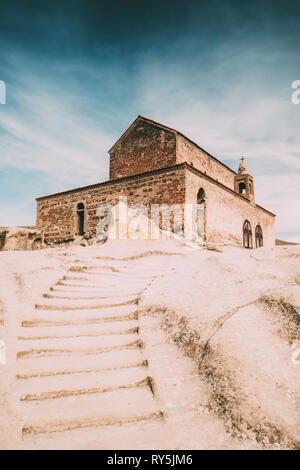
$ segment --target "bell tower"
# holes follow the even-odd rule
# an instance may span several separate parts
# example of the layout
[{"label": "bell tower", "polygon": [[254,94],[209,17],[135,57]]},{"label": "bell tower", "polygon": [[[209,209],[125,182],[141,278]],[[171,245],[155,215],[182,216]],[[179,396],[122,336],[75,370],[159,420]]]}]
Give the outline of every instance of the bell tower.
[{"label": "bell tower", "polygon": [[239,194],[240,194],[246,198],[251,202],[254,203],[254,183],[253,178],[249,173],[249,171],[243,157],[242,156],[238,171],[238,173],[235,177],[235,191]]}]

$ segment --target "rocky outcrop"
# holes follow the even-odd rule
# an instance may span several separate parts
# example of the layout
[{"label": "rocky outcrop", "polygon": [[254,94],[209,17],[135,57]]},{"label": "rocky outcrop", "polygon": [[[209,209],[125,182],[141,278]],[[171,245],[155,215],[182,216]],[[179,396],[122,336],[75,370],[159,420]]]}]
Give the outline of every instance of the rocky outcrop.
[{"label": "rocky outcrop", "polygon": [[87,234],[87,235],[80,237],[67,237],[62,239],[58,242],[46,240],[45,239],[44,231],[33,227],[0,227],[0,251],[20,251],[35,250],[43,248],[55,247],[64,245],[65,246],[89,246],[95,244],[101,244],[106,242],[107,238],[103,237],[101,239],[92,237]]},{"label": "rocky outcrop", "polygon": [[34,250],[42,248],[42,235],[41,231],[33,227],[13,227],[11,228],[6,228],[0,231],[0,250],[10,251],[9,250],[15,251],[25,250]]}]

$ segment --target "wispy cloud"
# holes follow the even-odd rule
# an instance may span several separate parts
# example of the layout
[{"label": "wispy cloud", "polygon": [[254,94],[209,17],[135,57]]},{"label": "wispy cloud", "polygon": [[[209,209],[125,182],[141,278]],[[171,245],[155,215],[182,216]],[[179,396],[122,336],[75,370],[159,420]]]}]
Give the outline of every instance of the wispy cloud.
[{"label": "wispy cloud", "polygon": [[[300,143],[299,126],[300,108],[291,103],[291,84],[293,75],[290,69],[289,73],[277,71],[276,79],[271,83],[265,78],[275,71],[281,56],[280,52],[271,52],[263,49],[258,53],[251,52],[250,48],[242,53],[237,51],[231,46],[233,56],[224,57],[221,64],[209,69],[210,73],[200,67],[191,73],[188,61],[184,70],[175,62],[167,65],[153,56],[141,64],[140,86],[137,100],[144,113],[179,130],[233,168],[237,169],[240,157],[246,156],[249,168],[255,178],[257,202],[277,214],[276,230],[278,235],[300,241],[300,219],[295,216],[300,206]],[[299,63],[293,51],[286,56],[288,62]],[[220,52],[217,48],[214,52],[216,57],[220,58]],[[262,65],[263,58],[269,58]]]},{"label": "wispy cloud", "polygon": [[18,104],[15,109],[2,111],[0,115],[0,124],[2,128],[0,167],[12,166],[19,169],[30,169],[47,173],[60,181],[59,186],[67,184],[84,184],[90,182],[92,177],[99,179],[107,174],[107,163],[105,159],[106,153],[112,141],[111,137],[101,128],[101,124],[72,110],[72,101],[76,103],[77,94],[51,94],[43,82],[43,87],[39,86],[38,80],[32,78],[30,88],[11,90]]},{"label": "wispy cloud", "polygon": [[[94,2],[77,2],[65,17],[62,3],[37,11],[35,2],[29,2],[31,19],[27,28],[23,11],[15,12],[7,5],[3,12],[5,19],[1,39],[3,77],[7,84],[7,104],[0,108],[0,225],[34,223],[35,213],[34,197],[107,179],[108,175],[108,149],[139,113],[176,128],[235,169],[240,157],[245,156],[255,180],[257,202],[277,214],[277,236],[300,240],[300,220],[295,214],[299,212],[300,150],[299,120],[300,107],[291,103],[291,82],[299,78],[300,56],[295,46],[300,35],[295,5],[286,0],[284,9],[276,2],[265,1],[236,6],[236,2],[214,0],[208,3],[193,1],[183,4],[174,0],[167,23],[160,2],[151,2],[151,7],[134,2],[118,6],[119,15],[108,5],[95,6]],[[145,9],[147,14],[142,22],[139,9]],[[7,26],[16,23],[16,29],[12,30]],[[19,44],[19,37],[24,41],[24,49]]]}]

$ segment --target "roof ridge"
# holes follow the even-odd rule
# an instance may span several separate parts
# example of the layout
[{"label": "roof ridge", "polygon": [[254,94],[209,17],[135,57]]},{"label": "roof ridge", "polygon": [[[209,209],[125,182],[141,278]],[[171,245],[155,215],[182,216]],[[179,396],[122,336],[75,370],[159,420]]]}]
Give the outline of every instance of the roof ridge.
[{"label": "roof ridge", "polygon": [[204,152],[211,158],[221,165],[223,166],[237,176],[237,172],[235,171],[216,157],[211,154],[191,139],[179,131],[173,128],[172,128],[150,118],[140,115],[137,116],[137,117],[132,123],[109,150],[109,154],[111,151],[123,137],[127,134],[136,122],[138,119],[142,119],[162,128],[166,129],[169,131],[173,132],[178,135],[179,135],[190,142],[194,145],[199,149]]}]

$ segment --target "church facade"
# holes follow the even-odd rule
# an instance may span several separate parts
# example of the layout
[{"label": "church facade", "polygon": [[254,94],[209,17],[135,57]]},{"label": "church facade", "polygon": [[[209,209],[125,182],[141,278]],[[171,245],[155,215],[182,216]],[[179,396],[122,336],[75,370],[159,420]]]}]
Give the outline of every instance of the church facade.
[{"label": "church facade", "polygon": [[[201,237],[205,243],[227,243],[251,249],[263,246],[273,247],[275,240],[275,215],[266,209],[255,203],[254,181],[244,161],[241,162],[237,173],[201,148],[178,131],[144,117],[139,116],[113,146],[109,151],[110,159],[110,167],[109,180],[104,182],[38,198],[37,203],[37,219],[36,226],[43,231],[45,242],[53,243],[79,236],[94,237],[100,219],[98,207],[105,205],[117,206],[121,196],[125,196],[129,207],[141,204],[147,208],[150,218],[152,206],[171,207],[182,207],[182,227],[186,223],[188,211],[191,219],[189,223],[193,226],[191,237]],[[177,233],[181,232],[172,219],[171,229]],[[159,220],[160,229],[164,229],[162,216]]]}]

